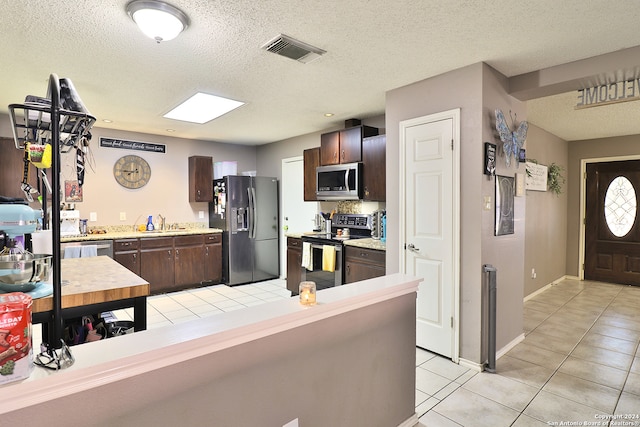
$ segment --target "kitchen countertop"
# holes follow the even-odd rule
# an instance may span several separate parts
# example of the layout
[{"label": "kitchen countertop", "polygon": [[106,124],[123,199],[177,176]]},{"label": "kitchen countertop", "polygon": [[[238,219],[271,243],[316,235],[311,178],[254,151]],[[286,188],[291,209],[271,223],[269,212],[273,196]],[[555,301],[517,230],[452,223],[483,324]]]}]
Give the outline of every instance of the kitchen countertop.
[{"label": "kitchen countertop", "polygon": [[363,239],[355,239],[345,240],[344,243],[345,246],[350,246],[371,249],[383,251],[386,251],[386,243],[378,239],[368,238]]},{"label": "kitchen countertop", "polygon": [[[359,239],[346,239],[342,241],[345,246],[350,246],[371,249],[375,250],[386,251],[386,243],[379,240],[380,239],[366,238]],[[286,237],[296,238],[300,238],[304,236],[322,235],[325,233],[319,232],[313,232],[297,233],[291,232],[293,233],[286,233]]]},{"label": "kitchen countertop", "polygon": [[155,237],[176,236],[189,235],[222,233],[222,229],[210,228],[192,228],[188,229],[169,230],[148,232],[133,231],[127,231],[109,232],[102,234],[90,234],[83,236],[61,237],[61,242],[97,241],[104,240],[112,240],[138,238]]}]

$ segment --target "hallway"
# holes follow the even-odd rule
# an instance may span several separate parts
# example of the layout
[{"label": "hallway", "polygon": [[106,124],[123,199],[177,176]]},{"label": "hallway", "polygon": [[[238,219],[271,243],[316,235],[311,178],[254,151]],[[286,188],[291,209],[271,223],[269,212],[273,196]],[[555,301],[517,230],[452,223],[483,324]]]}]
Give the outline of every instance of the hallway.
[{"label": "hallway", "polygon": [[566,279],[525,302],[524,310],[525,340],[497,360],[497,373],[476,373],[421,349],[417,349],[416,388],[416,412],[421,421],[417,426],[440,427],[467,426],[516,427],[561,425],[640,426],[640,288],[620,285]]}]

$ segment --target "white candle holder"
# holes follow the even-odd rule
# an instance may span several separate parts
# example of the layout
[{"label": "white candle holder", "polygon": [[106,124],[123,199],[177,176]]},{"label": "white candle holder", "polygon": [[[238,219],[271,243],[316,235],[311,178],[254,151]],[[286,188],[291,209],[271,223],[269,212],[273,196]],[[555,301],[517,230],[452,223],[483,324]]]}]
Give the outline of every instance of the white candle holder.
[{"label": "white candle holder", "polygon": [[316,304],[316,286],[315,282],[311,281],[304,281],[299,283],[299,291],[300,303],[305,306],[312,306]]}]

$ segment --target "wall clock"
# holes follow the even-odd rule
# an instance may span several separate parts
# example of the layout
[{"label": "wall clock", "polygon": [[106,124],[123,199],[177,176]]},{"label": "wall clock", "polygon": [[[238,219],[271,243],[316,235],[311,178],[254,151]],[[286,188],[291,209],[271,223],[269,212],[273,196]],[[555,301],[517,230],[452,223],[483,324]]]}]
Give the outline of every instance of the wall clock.
[{"label": "wall clock", "polygon": [[147,184],[150,178],[151,173],[151,169],[147,161],[141,157],[134,155],[126,155],[117,160],[114,165],[113,172],[116,181],[125,188],[134,189],[140,188]]}]

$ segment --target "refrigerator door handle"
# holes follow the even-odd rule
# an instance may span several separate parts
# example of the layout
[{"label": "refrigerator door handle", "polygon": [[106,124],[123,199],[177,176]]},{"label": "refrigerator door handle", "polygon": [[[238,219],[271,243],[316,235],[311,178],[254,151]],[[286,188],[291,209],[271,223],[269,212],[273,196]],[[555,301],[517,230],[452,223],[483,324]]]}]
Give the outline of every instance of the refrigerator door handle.
[{"label": "refrigerator door handle", "polygon": [[247,188],[249,207],[249,222],[248,226],[249,230],[249,238],[255,238],[255,189],[252,187]]}]

